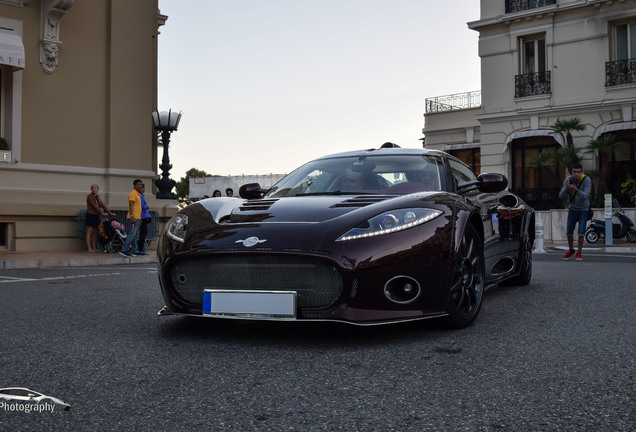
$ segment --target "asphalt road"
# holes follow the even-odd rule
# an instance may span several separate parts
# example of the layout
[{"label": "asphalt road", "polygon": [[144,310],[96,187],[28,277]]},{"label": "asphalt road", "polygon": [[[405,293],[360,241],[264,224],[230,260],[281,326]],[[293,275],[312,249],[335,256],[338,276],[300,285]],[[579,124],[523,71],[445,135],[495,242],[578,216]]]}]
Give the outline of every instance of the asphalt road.
[{"label": "asphalt road", "polygon": [[2,333],[0,364],[0,387],[26,387],[61,399],[72,405],[71,411],[27,412],[0,405],[0,431],[19,431],[408,431],[633,431],[636,423],[635,343],[636,257],[586,255],[584,262],[562,262],[558,254],[535,255],[534,280],[528,287],[495,287],[487,292],[482,312],[472,327],[457,331],[442,330],[432,320],[371,328],[321,323],[287,323],[232,321],[155,316],[162,304],[154,265],[0,271],[0,297]]}]

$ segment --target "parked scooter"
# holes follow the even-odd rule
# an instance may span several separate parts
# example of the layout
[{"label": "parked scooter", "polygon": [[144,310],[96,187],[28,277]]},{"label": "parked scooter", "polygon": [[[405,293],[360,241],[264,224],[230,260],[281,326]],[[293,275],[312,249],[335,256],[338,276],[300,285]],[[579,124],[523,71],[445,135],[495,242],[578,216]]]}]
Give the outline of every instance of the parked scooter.
[{"label": "parked scooter", "polygon": [[[614,205],[617,208],[613,216],[613,239],[619,239],[626,238],[628,242],[636,242],[636,230],[633,221],[628,217],[627,217],[618,203],[615,200]],[[591,243],[596,243],[600,238],[605,239],[605,221],[596,219],[592,219],[589,223],[588,227],[585,233],[585,239]],[[619,223],[614,222],[617,219]]]}]

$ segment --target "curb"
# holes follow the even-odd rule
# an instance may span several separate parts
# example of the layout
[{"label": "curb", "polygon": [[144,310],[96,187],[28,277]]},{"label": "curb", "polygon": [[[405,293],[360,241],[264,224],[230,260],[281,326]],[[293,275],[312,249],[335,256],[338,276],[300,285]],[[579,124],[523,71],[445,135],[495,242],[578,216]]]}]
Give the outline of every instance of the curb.
[{"label": "curb", "polygon": [[14,259],[0,258],[0,270],[19,269],[51,268],[70,267],[100,266],[109,265],[142,264],[156,263],[156,258],[154,255],[131,257],[132,258],[123,257],[119,256],[99,256],[94,258],[90,257],[74,257],[30,259]]},{"label": "curb", "polygon": [[[582,249],[585,252],[592,252],[614,254],[636,254],[636,247],[618,246],[609,246],[587,247],[584,246]],[[545,247],[545,250],[533,250],[533,253],[560,252],[568,250],[568,245],[553,245]]]}]

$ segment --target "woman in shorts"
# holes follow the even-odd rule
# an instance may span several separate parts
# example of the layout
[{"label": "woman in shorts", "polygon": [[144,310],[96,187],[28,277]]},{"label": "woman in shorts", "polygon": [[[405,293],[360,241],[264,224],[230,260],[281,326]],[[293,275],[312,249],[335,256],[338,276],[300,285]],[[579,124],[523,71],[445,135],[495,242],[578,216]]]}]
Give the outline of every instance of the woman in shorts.
[{"label": "woman in shorts", "polygon": [[96,245],[98,224],[100,223],[100,217],[108,215],[115,216],[108,208],[97,194],[99,190],[99,186],[95,184],[91,186],[91,192],[87,197],[86,226],[87,229],[86,234],[86,241],[88,252],[94,253],[98,252]]}]

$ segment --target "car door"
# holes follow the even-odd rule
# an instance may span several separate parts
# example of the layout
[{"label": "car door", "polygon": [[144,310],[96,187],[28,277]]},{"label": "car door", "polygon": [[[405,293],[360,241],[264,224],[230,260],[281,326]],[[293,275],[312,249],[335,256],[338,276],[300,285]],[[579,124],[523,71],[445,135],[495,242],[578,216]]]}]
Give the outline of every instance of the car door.
[{"label": "car door", "polygon": [[[491,283],[509,276],[516,268],[520,245],[520,231],[523,225],[523,214],[517,207],[519,203],[517,197],[507,191],[496,193],[482,193],[477,190],[461,194],[466,201],[477,208],[481,217],[484,236],[484,256],[487,279]],[[477,180],[477,177],[469,167],[457,160],[450,158],[448,160],[453,183],[458,184]]]}]

